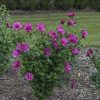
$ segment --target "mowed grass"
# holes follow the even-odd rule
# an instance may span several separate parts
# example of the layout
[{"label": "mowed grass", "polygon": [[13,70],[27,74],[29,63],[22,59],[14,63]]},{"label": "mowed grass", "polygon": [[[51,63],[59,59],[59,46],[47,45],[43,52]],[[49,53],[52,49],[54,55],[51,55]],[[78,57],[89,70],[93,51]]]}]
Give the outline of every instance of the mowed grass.
[{"label": "mowed grass", "polygon": [[[89,34],[88,38],[82,42],[88,46],[95,46],[100,47],[100,13],[98,12],[77,12],[77,24],[79,25],[77,25],[79,29],[82,28],[86,28],[88,30]],[[62,18],[67,19],[69,18],[66,15],[66,13],[50,13],[48,14],[41,14],[25,15],[13,15],[11,19],[11,22],[18,21],[22,22],[23,23],[31,22],[33,25],[35,30],[35,27],[36,23],[43,22],[46,24],[47,30],[48,31],[54,29],[56,29],[56,27],[59,23]]]}]

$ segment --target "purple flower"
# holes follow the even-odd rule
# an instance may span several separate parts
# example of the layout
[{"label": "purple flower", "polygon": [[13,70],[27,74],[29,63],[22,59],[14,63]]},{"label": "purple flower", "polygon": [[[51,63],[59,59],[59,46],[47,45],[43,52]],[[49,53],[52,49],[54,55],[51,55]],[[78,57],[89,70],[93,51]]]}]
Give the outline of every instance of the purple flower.
[{"label": "purple flower", "polygon": [[15,58],[20,56],[21,52],[21,51],[16,49],[16,50],[13,51],[12,56]]},{"label": "purple flower", "polygon": [[28,52],[29,50],[30,49],[28,44],[23,42],[24,43],[18,43],[16,47],[17,50],[24,52]]},{"label": "purple flower", "polygon": [[68,37],[69,41],[73,44],[78,44],[79,39],[78,36],[77,36],[73,34],[69,34]]},{"label": "purple flower", "polygon": [[71,71],[71,64],[69,62],[65,62],[65,72],[70,73]]},{"label": "purple flower", "polygon": [[86,30],[82,30],[81,32],[82,36],[82,38],[86,38],[88,36],[88,32]]},{"label": "purple flower", "polygon": [[51,38],[56,39],[58,38],[58,34],[53,31],[51,31],[48,33]]},{"label": "purple flower", "polygon": [[77,80],[73,78],[72,80],[71,78],[70,85],[72,89],[76,89],[77,87]]},{"label": "purple flower", "polygon": [[63,46],[67,46],[69,41],[68,40],[67,38],[63,38],[61,39],[61,43]]},{"label": "purple flower", "polygon": [[45,47],[44,52],[45,57],[47,57],[51,56],[52,52],[50,48],[46,48]]},{"label": "purple flower", "polygon": [[58,33],[62,34],[63,36],[65,33],[65,31],[61,25],[58,25],[57,28]]},{"label": "purple flower", "polygon": [[22,25],[20,22],[14,22],[13,24],[13,28],[14,30],[18,30],[22,29],[23,26]]},{"label": "purple flower", "polygon": [[55,49],[59,49],[59,46],[57,42],[53,42],[54,47]]},{"label": "purple flower", "polygon": [[70,12],[68,12],[67,15],[68,17],[72,17],[76,16],[76,13],[72,11]]},{"label": "purple flower", "polygon": [[64,18],[63,20],[62,18],[60,21],[61,24],[64,24],[65,22]]},{"label": "purple flower", "polygon": [[30,23],[26,23],[24,26],[24,30],[27,32],[32,32],[32,24]]},{"label": "purple flower", "polygon": [[36,25],[36,29],[42,33],[45,31],[46,27],[44,23],[40,23]]},{"label": "purple flower", "polygon": [[76,22],[76,20],[72,19],[71,19],[67,21],[67,25],[70,26],[75,26]]},{"label": "purple flower", "polygon": [[17,60],[13,62],[12,67],[13,70],[18,70],[21,66],[21,64],[19,60]]},{"label": "purple flower", "polygon": [[34,77],[32,73],[31,72],[27,72],[25,75],[25,79],[29,81],[33,80]]},{"label": "purple flower", "polygon": [[80,49],[76,47],[77,48],[74,48],[70,51],[72,51],[72,54],[76,55],[80,54]]},{"label": "purple flower", "polygon": [[88,49],[87,52],[86,56],[91,56],[93,54],[93,50],[92,49]]}]

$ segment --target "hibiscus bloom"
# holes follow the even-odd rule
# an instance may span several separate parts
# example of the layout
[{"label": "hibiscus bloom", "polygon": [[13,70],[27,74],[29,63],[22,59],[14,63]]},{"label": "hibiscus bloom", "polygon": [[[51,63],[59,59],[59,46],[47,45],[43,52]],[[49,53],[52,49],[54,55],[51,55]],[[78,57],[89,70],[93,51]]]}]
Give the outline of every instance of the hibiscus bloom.
[{"label": "hibiscus bloom", "polygon": [[65,62],[65,72],[69,73],[70,71],[71,73],[71,68],[72,70],[71,65],[69,62]]},{"label": "hibiscus bloom", "polygon": [[65,31],[61,25],[58,25],[57,28],[57,32],[63,35],[65,34]]},{"label": "hibiscus bloom", "polygon": [[14,30],[18,30],[22,29],[23,26],[22,25],[20,22],[14,22],[12,27],[13,27]]},{"label": "hibiscus bloom", "polygon": [[72,78],[74,79],[71,79],[70,83],[70,87],[73,89],[76,89],[78,84],[76,79]]},{"label": "hibiscus bloom", "polygon": [[75,26],[76,24],[76,20],[72,19],[71,19],[67,21],[67,25],[70,26]]},{"label": "hibiscus bloom", "polygon": [[29,81],[33,80],[34,77],[32,73],[31,72],[27,72],[25,75],[25,79]]},{"label": "hibiscus bloom", "polygon": [[68,34],[68,38],[70,43],[74,44],[78,44],[79,39],[78,36],[75,35],[71,33],[72,34]]},{"label": "hibiscus bloom", "polygon": [[29,50],[30,49],[28,44],[24,42],[20,43],[18,43],[16,47],[17,50],[24,52],[28,52]]},{"label": "hibiscus bloom", "polygon": [[76,55],[80,54],[80,49],[76,47],[77,48],[72,48],[72,51],[71,49],[72,54]]},{"label": "hibiscus bloom", "polygon": [[42,33],[45,31],[46,27],[44,23],[40,23],[36,25],[36,29]]},{"label": "hibiscus bloom", "polygon": [[17,60],[13,62],[12,67],[13,70],[18,70],[21,66],[21,64],[19,60]]},{"label": "hibiscus bloom", "polygon": [[76,16],[76,13],[72,11],[68,12],[67,15],[68,17],[72,17]]},{"label": "hibiscus bloom", "polygon": [[32,24],[30,23],[26,23],[24,26],[24,30],[27,32],[32,32]]},{"label": "hibiscus bloom", "polygon": [[56,39],[58,38],[58,34],[56,32],[52,31],[51,31],[48,33],[51,38],[55,40]]},{"label": "hibiscus bloom", "polygon": [[13,51],[12,56],[15,58],[20,56],[21,52],[21,51],[16,49],[16,50]]},{"label": "hibiscus bloom", "polygon": [[65,20],[63,19],[61,19],[60,23],[63,24],[65,23]]},{"label": "hibiscus bloom", "polygon": [[46,48],[45,47],[44,52],[45,57],[47,57],[51,56],[52,52],[50,48]]},{"label": "hibiscus bloom", "polygon": [[91,56],[93,53],[93,49],[88,49],[87,52],[86,56]]},{"label": "hibiscus bloom", "polygon": [[63,38],[61,39],[61,43],[63,46],[67,46],[69,41],[68,40],[67,38]]},{"label": "hibiscus bloom", "polygon": [[82,36],[82,38],[86,38],[88,36],[88,32],[86,30],[82,30],[81,32]]}]

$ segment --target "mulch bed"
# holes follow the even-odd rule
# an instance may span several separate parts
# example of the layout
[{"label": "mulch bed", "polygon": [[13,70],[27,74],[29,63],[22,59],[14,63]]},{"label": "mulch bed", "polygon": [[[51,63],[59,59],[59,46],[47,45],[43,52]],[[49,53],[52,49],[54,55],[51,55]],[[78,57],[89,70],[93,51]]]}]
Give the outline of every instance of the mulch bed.
[{"label": "mulch bed", "polygon": [[[74,90],[69,87],[66,87],[63,83],[63,81],[61,86],[54,89],[54,95],[48,98],[47,100],[100,100],[100,91],[97,90],[95,86],[91,83],[90,78],[89,78],[93,70],[94,72],[95,70],[95,68],[91,66],[94,66],[92,65],[90,60],[84,56],[84,52],[79,58],[78,56],[78,64],[81,65],[80,68],[81,69],[77,71],[77,70],[74,71],[72,77],[77,78],[78,76],[78,85],[77,89],[74,89]],[[0,100],[38,100],[33,96],[31,87],[28,84],[24,79],[19,78],[17,74],[16,73],[8,74],[10,73],[6,73],[0,77],[1,78],[0,81]]]}]

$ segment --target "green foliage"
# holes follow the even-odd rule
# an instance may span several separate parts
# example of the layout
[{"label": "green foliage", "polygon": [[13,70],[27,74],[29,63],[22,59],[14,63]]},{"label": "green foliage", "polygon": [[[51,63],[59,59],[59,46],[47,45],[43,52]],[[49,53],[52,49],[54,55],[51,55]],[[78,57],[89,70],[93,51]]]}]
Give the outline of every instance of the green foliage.
[{"label": "green foliage", "polygon": [[91,6],[88,4],[90,4],[89,0],[76,0],[75,3],[75,7],[78,9],[85,9],[86,8]]},{"label": "green foliage", "polygon": [[11,43],[10,38],[7,32],[6,27],[6,23],[9,18],[7,17],[9,17],[9,13],[4,5],[3,4],[0,8],[0,74],[3,73],[4,69],[5,71],[7,67],[8,69],[9,65],[8,67],[9,61],[10,54],[9,56],[10,52],[10,51],[11,47],[10,49],[11,44],[10,46]]},{"label": "green foliage", "polygon": [[50,8],[50,0],[39,0],[36,8],[42,10],[44,9],[47,10]]},{"label": "green foliage", "polygon": [[36,8],[38,1],[34,0],[19,0],[19,1],[21,8],[21,9],[28,10],[34,10]]},{"label": "green foliage", "polygon": [[17,4],[16,0],[1,0],[1,4],[7,5],[6,6],[6,7],[12,10],[12,9],[16,9],[18,4]]},{"label": "green foliage", "polygon": [[90,56],[90,58],[94,64],[96,66],[94,66],[99,72],[100,70],[100,62],[99,51],[95,49],[94,48],[94,52],[92,56]]},{"label": "green foliage", "polygon": [[56,9],[60,9],[64,10],[68,9],[73,8],[74,4],[74,0],[55,0],[54,4]]},{"label": "green foliage", "polygon": [[95,73],[93,73],[91,77],[90,77],[93,83],[99,91],[100,89],[100,70]]},{"label": "green foliage", "polygon": [[90,0],[90,6],[95,9],[100,10],[100,0]]},{"label": "green foliage", "polygon": [[[23,40],[24,39],[23,34],[18,35],[17,33],[12,30],[14,29],[7,28],[7,23],[12,24],[10,23],[9,22],[10,17],[9,12],[3,4],[0,8],[0,74],[4,73],[4,71],[8,70],[11,65],[10,66],[11,62],[12,54],[11,54],[16,42],[19,41],[19,42]],[[19,32],[20,34],[20,31]]]},{"label": "green foliage", "polygon": [[60,9],[64,10],[73,8],[78,9],[84,9],[88,7],[90,7],[94,9],[100,10],[100,0],[52,0],[54,3],[53,4],[49,1],[51,0],[0,0],[0,4],[4,4],[8,7],[7,8],[14,10],[18,9],[27,10],[38,10],[38,9],[42,10],[46,9],[45,10],[51,9],[51,7],[54,9]]}]

